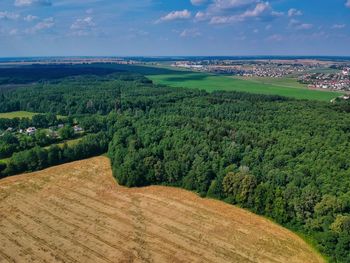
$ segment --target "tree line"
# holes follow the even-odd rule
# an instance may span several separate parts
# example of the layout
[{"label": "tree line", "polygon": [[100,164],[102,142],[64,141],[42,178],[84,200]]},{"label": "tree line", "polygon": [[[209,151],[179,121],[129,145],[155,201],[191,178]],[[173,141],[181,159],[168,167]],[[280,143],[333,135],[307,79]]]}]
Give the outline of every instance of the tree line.
[{"label": "tree line", "polygon": [[348,150],[350,146],[350,119],[348,113],[342,112],[337,108],[325,103],[291,100],[285,98],[237,93],[216,92],[202,96],[186,98],[166,105],[153,108],[147,112],[135,112],[123,115],[124,119],[117,123],[117,128],[109,147],[109,155],[112,161],[114,174],[119,183],[131,187],[158,184],[182,187],[197,192],[201,195],[219,199],[248,209],[256,213],[264,215],[293,230],[311,236],[317,243],[317,248],[334,262],[350,262],[350,227],[350,165],[348,161]]}]

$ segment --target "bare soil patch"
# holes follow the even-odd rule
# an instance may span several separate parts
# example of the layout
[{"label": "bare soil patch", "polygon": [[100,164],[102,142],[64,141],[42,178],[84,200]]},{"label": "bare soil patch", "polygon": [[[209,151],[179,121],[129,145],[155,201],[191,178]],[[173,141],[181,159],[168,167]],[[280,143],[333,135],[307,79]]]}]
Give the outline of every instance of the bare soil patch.
[{"label": "bare soil patch", "polygon": [[103,156],[54,167],[40,172],[7,178],[0,181],[0,262],[181,262],[284,262],[317,263],[323,261],[304,241],[291,232],[263,218],[241,209],[218,201],[203,199],[192,193],[184,190],[157,186],[135,189],[128,189],[117,185],[112,176],[109,160]]}]

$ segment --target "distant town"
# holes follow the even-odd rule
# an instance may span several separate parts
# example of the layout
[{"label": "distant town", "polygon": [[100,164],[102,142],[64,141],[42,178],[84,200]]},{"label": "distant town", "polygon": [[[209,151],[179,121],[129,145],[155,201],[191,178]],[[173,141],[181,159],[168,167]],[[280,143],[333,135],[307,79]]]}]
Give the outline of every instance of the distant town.
[{"label": "distant town", "polygon": [[319,66],[316,64],[304,64],[296,62],[284,61],[286,62],[278,61],[241,61],[219,60],[207,60],[203,61],[182,61],[176,62],[171,65],[174,67],[185,68],[197,71],[205,72],[226,74],[230,74],[247,77],[271,77],[276,78],[283,77],[289,75],[298,73],[302,73],[311,70],[315,69]]},{"label": "distant town", "polygon": [[342,91],[350,91],[350,68],[348,68],[344,67],[341,71],[334,73],[322,73],[304,74],[297,79],[302,83],[307,84],[309,88],[326,89]]},{"label": "distant town", "polygon": [[350,63],[348,62],[325,61],[309,59],[299,59],[295,60],[244,60],[240,61],[234,60],[222,60],[176,61],[170,65],[173,67],[192,70],[192,71],[213,73],[218,74],[225,74],[246,77],[255,77],[276,78],[291,77],[296,78],[300,83],[305,84],[311,89],[319,89],[341,91],[350,91]]}]

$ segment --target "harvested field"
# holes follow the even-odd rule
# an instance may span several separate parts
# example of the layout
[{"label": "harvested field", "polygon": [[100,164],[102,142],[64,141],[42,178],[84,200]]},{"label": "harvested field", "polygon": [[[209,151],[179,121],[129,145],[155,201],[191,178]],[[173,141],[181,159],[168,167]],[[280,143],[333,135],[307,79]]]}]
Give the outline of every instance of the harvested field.
[{"label": "harvested field", "polygon": [[58,166],[40,172],[8,178],[0,181],[0,262],[177,262],[302,262],[324,262],[304,241],[289,231],[263,218],[246,211],[218,201],[203,199],[190,192],[179,189],[155,186],[138,189],[128,189],[117,185],[113,179],[108,158],[98,157],[91,159]]}]

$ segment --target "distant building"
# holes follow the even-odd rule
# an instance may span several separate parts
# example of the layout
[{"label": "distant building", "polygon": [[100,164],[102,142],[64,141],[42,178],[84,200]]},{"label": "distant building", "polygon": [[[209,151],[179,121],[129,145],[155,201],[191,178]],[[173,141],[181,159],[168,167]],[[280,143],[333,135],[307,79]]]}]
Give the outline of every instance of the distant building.
[{"label": "distant building", "polygon": [[73,127],[75,133],[76,132],[82,132],[83,130],[83,128],[79,127],[81,126],[76,125]]},{"label": "distant building", "polygon": [[29,135],[31,135],[35,134],[36,130],[36,128],[34,127],[30,127],[26,129],[26,133]]}]

